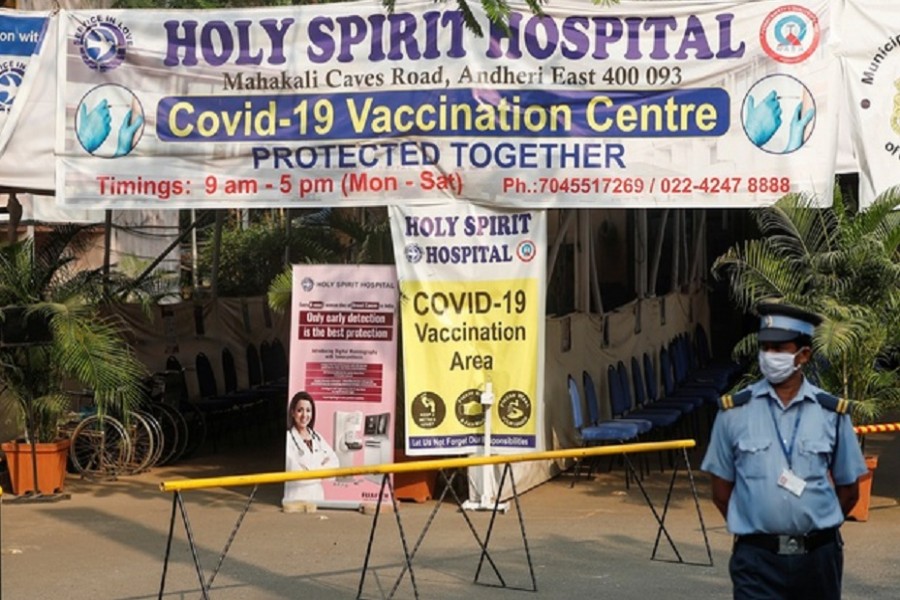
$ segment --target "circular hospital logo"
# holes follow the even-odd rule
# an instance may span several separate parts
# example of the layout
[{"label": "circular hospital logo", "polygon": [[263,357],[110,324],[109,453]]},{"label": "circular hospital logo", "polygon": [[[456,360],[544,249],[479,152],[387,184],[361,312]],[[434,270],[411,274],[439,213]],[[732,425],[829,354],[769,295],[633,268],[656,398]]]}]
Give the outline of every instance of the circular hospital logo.
[{"label": "circular hospital logo", "polygon": [[765,17],[760,29],[760,39],[761,47],[768,56],[781,63],[796,63],[801,62],[811,56],[818,46],[820,35],[820,30],[817,15],[803,6],[787,5],[774,10]]},{"label": "circular hospital logo", "polygon": [[518,244],[516,251],[517,256],[521,262],[530,262],[535,256],[537,252],[536,245],[532,240],[524,240]]},{"label": "circular hospital logo", "polygon": [[300,284],[303,291],[308,292],[312,291],[315,285],[313,279],[307,276],[302,279]]},{"label": "circular hospital logo", "polygon": [[411,243],[406,246],[405,251],[405,256],[407,261],[414,264],[420,262],[424,255],[423,251],[420,245],[415,243]]},{"label": "circular hospital logo", "polygon": [[80,25],[76,31],[74,41],[75,45],[79,47],[82,60],[89,68],[102,72],[108,71],[116,68],[124,61],[127,47],[134,44],[130,30],[120,20],[107,16],[96,16],[88,19]]},{"label": "circular hospital logo", "polygon": [[25,64],[17,61],[8,61],[6,62],[0,62],[0,112],[6,112],[11,110],[13,102],[16,96],[23,79],[25,71]]}]

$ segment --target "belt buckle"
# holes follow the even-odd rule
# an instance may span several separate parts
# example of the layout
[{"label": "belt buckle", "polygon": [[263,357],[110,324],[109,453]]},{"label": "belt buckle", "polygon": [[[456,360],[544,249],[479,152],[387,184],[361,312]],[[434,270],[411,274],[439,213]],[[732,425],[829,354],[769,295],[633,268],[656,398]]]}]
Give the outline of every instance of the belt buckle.
[{"label": "belt buckle", "polygon": [[801,555],[806,554],[806,549],[803,537],[799,536],[780,535],[778,538],[778,555]]}]

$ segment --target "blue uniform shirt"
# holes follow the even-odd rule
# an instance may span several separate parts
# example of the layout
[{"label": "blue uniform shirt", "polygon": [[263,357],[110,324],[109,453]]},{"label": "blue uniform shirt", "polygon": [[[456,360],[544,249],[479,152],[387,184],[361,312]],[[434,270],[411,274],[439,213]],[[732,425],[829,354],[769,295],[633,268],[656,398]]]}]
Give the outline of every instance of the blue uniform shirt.
[{"label": "blue uniform shirt", "polygon": [[[843,516],[836,494],[828,476],[829,467],[836,485],[851,484],[868,471],[849,417],[822,407],[816,399],[816,394],[822,391],[805,379],[797,394],[786,407],[781,403],[770,383],[763,379],[748,387],[752,397],[746,404],[719,412],[714,424],[709,447],[700,469],[735,484],[726,514],[729,532],[738,535],[760,533],[796,535],[841,525]],[[807,483],[799,498],[776,483],[786,467]]]}]

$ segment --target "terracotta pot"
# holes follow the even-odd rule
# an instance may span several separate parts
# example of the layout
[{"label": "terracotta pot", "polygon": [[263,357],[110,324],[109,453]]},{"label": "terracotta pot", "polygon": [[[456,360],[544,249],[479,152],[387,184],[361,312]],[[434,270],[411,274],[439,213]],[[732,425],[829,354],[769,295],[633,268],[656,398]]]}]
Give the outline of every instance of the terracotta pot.
[{"label": "terracotta pot", "polygon": [[[393,483],[396,498],[400,500],[409,500],[420,503],[432,499],[435,494],[436,471],[418,471],[414,472],[397,473],[393,474]],[[409,457],[401,450],[395,448],[395,463],[408,462],[425,459],[418,457]]]},{"label": "terracotta pot", "polygon": [[[40,443],[36,444],[37,474],[40,494],[52,494],[63,490],[66,473],[66,466],[70,440],[66,439],[55,442],[49,443]],[[5,454],[13,493],[17,495],[35,491],[33,475],[31,445],[23,442],[11,441],[0,445]]]},{"label": "terracotta pot", "polygon": [[861,477],[859,481],[859,499],[854,507],[847,516],[846,518],[864,522],[868,520],[871,497],[872,484],[873,474],[878,464],[878,456],[868,456],[864,458],[869,471]]}]

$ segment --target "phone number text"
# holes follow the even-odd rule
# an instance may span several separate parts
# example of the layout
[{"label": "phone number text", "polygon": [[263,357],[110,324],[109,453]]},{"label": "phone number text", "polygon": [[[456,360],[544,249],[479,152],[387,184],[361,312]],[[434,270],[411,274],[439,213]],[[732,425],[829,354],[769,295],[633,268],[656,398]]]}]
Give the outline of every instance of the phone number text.
[{"label": "phone number text", "polygon": [[501,178],[501,189],[503,193],[526,194],[599,194],[624,195],[644,193],[687,194],[787,193],[791,191],[791,177],[766,176],[762,177],[705,177],[701,178],[683,177],[547,177],[527,178],[515,176]]}]

